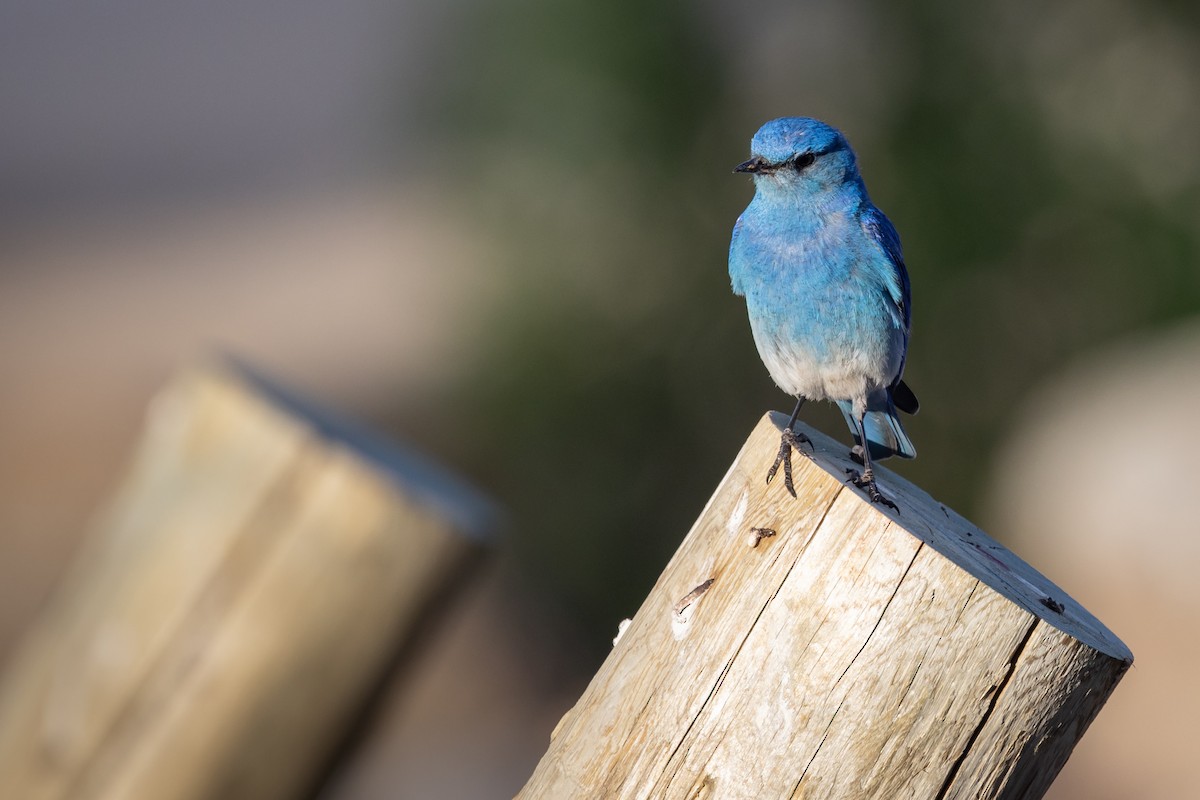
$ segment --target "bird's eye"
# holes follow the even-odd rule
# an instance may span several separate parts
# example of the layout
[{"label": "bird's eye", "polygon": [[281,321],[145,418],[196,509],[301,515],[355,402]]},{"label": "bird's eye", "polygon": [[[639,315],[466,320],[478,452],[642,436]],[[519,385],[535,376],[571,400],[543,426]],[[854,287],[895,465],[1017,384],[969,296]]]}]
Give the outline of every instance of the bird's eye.
[{"label": "bird's eye", "polygon": [[811,153],[805,153],[797,157],[794,162],[794,166],[797,171],[802,171],[815,162],[815,154]]}]

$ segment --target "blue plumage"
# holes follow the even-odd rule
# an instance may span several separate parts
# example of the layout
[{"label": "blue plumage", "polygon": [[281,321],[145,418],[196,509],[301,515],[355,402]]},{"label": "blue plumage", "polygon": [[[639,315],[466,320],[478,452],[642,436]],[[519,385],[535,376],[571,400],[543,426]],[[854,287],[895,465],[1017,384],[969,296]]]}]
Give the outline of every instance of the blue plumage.
[{"label": "blue plumage", "polygon": [[752,175],[757,193],[734,227],[728,263],[733,291],[745,297],[755,344],[775,383],[799,400],[768,481],[783,462],[788,489],[794,493],[790,478],[790,452],[800,444],[791,427],[805,399],[837,402],[859,446],[865,439],[868,448],[855,448],[866,468],[853,479],[874,501],[892,505],[876,488],[870,461],[890,456],[913,457],[917,454],[897,415],[897,408],[915,414],[917,399],[901,380],[911,327],[911,290],[898,235],[888,218],[871,203],[858,171],[855,154],[840,131],[812,118],[773,119],[758,130],[751,143],[752,158],[735,169]]}]

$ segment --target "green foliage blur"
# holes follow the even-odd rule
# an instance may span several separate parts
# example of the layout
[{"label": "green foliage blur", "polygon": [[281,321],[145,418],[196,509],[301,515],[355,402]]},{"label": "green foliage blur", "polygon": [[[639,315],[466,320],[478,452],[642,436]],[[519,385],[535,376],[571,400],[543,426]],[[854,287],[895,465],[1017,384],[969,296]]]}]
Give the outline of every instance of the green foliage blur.
[{"label": "green foliage blur", "polygon": [[[466,46],[448,57],[430,91],[431,147],[469,217],[495,242],[511,280],[491,318],[476,322],[488,340],[482,356],[442,401],[441,433],[452,441],[452,456],[509,507],[513,543],[524,573],[588,631],[599,652],[645,594],[763,412],[793,404],[769,380],[752,343],[742,301],[731,294],[725,267],[730,228],[753,192],[745,179],[731,174],[760,123],[782,115],[815,115],[843,128],[858,150],[867,186],[902,234],[914,292],[914,333],[906,376],[922,400],[922,413],[907,424],[921,456],[893,467],[969,517],[976,510],[993,451],[1024,393],[1074,355],[1117,337],[1200,311],[1200,188],[1195,141],[1176,139],[1194,120],[1189,109],[1155,105],[1199,85],[1200,31],[1188,3],[1150,6],[1067,4],[1048,12],[1034,3],[1013,3],[1004,10],[940,0],[862,3],[805,14],[769,1],[722,13],[673,0],[586,2],[579,0],[483,0],[464,19]],[[804,419],[849,443],[841,418],[829,408],[806,410]],[[1120,451],[1120,419],[1104,435]]]}]

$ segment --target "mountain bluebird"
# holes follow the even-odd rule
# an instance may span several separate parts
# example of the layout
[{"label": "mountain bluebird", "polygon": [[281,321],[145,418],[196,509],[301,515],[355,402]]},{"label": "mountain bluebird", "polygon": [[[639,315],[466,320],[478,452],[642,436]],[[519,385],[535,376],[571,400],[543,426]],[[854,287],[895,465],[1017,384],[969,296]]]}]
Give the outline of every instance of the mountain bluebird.
[{"label": "mountain bluebird", "polygon": [[791,451],[810,439],[792,430],[804,400],[832,400],[840,407],[856,442],[852,455],[864,471],[848,470],[849,480],[865,491],[872,502],[897,507],[878,491],[871,461],[895,455],[911,459],[916,453],[897,416],[897,409],[916,414],[918,400],[901,379],[910,332],[910,286],[897,233],[887,217],[871,203],[857,168],[855,155],[844,136],[833,127],[811,118],[782,118],[766,123],[751,140],[751,158],[734,169],[752,176],[756,194],[734,226],[729,262],[733,292],[745,297],[753,335],[759,354],[776,384],[798,401],[782,437],[779,452],[766,477],[769,483],[783,463],[786,489],[792,494]]}]

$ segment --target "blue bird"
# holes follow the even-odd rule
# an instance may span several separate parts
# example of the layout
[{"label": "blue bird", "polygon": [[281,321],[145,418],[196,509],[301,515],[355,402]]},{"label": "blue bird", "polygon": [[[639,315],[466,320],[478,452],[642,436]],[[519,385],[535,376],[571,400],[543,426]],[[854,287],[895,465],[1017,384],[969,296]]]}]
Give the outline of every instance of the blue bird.
[{"label": "blue bird", "polygon": [[891,456],[915,457],[916,450],[897,417],[897,408],[911,414],[918,410],[917,398],[902,380],[911,323],[910,285],[898,235],[888,218],[872,204],[858,171],[855,153],[840,131],[814,118],[779,118],[763,125],[751,140],[751,158],[733,170],[752,176],[756,195],[734,225],[728,266],[734,294],[744,296],[756,347],[774,382],[798,402],[782,437],[779,452],[767,476],[768,484],[783,463],[786,489],[794,496],[790,453],[811,440],[792,430],[805,400],[831,400],[839,406],[856,441],[851,454],[865,469],[847,471],[850,481],[865,491],[871,501],[897,508],[876,486],[871,462]]}]

